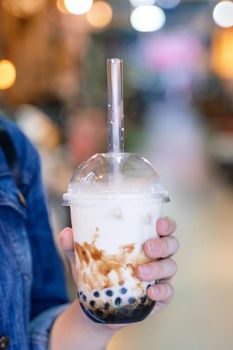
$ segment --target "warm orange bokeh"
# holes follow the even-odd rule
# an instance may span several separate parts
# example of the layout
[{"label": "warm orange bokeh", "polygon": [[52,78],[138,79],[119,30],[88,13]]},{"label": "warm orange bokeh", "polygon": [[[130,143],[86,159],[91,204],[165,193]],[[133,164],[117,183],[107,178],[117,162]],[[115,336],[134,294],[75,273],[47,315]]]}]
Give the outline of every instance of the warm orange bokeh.
[{"label": "warm orange bokeh", "polygon": [[7,89],[13,86],[15,82],[16,78],[16,69],[13,63],[7,60],[0,60],[0,89],[3,90]]},{"label": "warm orange bokeh", "polygon": [[233,59],[233,28],[228,29],[218,30],[217,30],[214,36],[213,44],[212,49],[212,57],[211,61],[214,72],[224,79],[233,79],[233,63],[232,65]]},{"label": "warm orange bokeh", "polygon": [[107,26],[111,21],[113,16],[112,9],[110,5],[104,1],[96,1],[93,5],[89,12],[87,14],[87,19],[90,25],[95,28],[103,28]]}]

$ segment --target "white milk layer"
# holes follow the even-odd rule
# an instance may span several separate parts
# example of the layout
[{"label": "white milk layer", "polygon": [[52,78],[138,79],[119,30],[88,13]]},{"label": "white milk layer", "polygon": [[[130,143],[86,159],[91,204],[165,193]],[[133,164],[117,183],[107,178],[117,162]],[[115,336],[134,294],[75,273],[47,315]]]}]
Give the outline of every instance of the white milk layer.
[{"label": "white milk layer", "polygon": [[126,246],[130,244],[135,244],[135,254],[139,252],[143,243],[148,239],[157,237],[156,228],[156,222],[161,215],[162,205],[162,201],[153,199],[151,195],[131,196],[119,196],[119,195],[103,198],[97,196],[86,201],[82,199],[79,204],[78,202],[71,206],[71,215],[74,234],[74,241],[82,245],[86,242],[90,244],[94,241],[97,249],[103,250],[108,254],[118,254],[119,247]]}]

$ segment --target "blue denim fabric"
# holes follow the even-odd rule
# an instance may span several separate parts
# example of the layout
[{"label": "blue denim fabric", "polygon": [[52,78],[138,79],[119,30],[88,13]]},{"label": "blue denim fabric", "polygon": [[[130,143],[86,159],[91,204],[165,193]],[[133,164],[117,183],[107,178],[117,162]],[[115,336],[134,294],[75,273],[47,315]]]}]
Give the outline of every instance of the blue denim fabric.
[{"label": "blue denim fabric", "polygon": [[[7,164],[4,153],[0,147],[0,301],[0,337],[4,335],[10,338],[9,350],[43,350],[47,349],[50,328],[55,318],[64,307],[54,308],[67,302],[63,267],[55,248],[49,222],[40,173],[40,163],[38,155],[35,149],[23,134],[17,129],[13,123],[1,117],[0,121],[8,131],[15,145],[21,168],[22,185],[21,190],[27,202],[26,209],[20,202],[16,185]],[[41,314],[45,309],[47,313]],[[33,323],[30,329],[30,322]]]}]

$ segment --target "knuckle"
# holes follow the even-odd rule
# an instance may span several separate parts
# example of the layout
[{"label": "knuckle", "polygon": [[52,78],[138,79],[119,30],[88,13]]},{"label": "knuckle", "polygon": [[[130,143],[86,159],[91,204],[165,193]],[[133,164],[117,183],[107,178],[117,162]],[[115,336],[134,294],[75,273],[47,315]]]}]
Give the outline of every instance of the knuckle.
[{"label": "knuckle", "polygon": [[158,262],[154,262],[153,265],[153,276],[156,280],[160,275],[160,269],[161,271],[160,263]]},{"label": "knuckle", "polygon": [[175,252],[177,252],[180,248],[180,244],[177,238],[175,237],[173,237],[174,241],[175,248]]},{"label": "knuckle", "polygon": [[177,270],[177,266],[176,262],[172,259],[170,259],[171,265],[172,276],[176,274]]},{"label": "knuckle", "polygon": [[169,287],[167,283],[166,283],[162,285],[163,291],[163,299],[167,299],[169,297],[170,291]]},{"label": "knuckle", "polygon": [[175,232],[177,228],[177,225],[175,221],[171,219],[171,224],[172,232]]},{"label": "knuckle", "polygon": [[162,247],[163,243],[161,240],[162,239],[152,239],[148,241],[147,241],[144,246],[144,250],[147,256],[151,258],[153,258],[160,257],[163,249]]},{"label": "knuckle", "polygon": [[171,284],[167,283],[166,282],[166,287],[167,291],[166,289],[167,294],[166,292],[166,298],[171,298],[172,297],[174,293],[174,289]]},{"label": "knuckle", "polygon": [[161,251],[163,252],[162,256],[167,257],[165,256],[169,255],[170,247],[170,242],[168,238],[164,238],[162,241],[161,247]]},{"label": "knuckle", "polygon": [[165,265],[165,269],[164,273],[168,276],[174,276],[177,270],[177,266],[176,262],[172,259],[167,259],[167,263]]},{"label": "knuckle", "polygon": [[172,237],[168,237],[167,242],[167,247],[168,247],[167,249],[169,253],[169,254],[173,254],[177,252],[179,248],[179,240],[178,242],[177,238],[170,236]]},{"label": "knuckle", "polygon": [[169,231],[172,233],[176,230],[177,226],[176,222],[171,218],[167,216],[165,217],[169,224]]},{"label": "knuckle", "polygon": [[175,253],[179,248],[179,244],[178,240],[174,237],[170,236],[170,237],[163,238],[160,243],[161,245],[160,254],[161,252],[161,257],[165,258]]},{"label": "knuckle", "polygon": [[161,256],[163,251],[164,251],[164,243],[162,239],[157,239],[155,244],[156,244],[157,249],[156,256],[160,257]]}]

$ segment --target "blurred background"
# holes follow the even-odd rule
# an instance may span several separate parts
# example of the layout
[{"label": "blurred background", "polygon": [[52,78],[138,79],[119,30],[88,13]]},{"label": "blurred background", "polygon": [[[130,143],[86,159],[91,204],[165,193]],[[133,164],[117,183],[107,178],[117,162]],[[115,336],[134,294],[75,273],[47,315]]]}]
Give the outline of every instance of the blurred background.
[{"label": "blurred background", "polygon": [[[233,2],[209,0],[110,0],[0,0],[0,111],[15,121],[37,147],[42,157],[43,175],[47,190],[52,224],[56,235],[60,229],[69,224],[69,214],[61,205],[62,197],[75,167],[94,153],[107,151],[106,107],[106,83],[105,62],[108,57],[119,57],[124,59],[124,97],[125,105],[126,151],[142,153],[159,171],[164,185],[169,191],[172,201],[164,209],[164,214],[173,217],[178,223],[177,235],[182,246],[176,258],[179,268],[174,284],[176,293],[173,302],[161,313],[119,332],[111,341],[107,350],[231,350],[233,346],[232,330],[233,322]],[[71,297],[73,291],[68,273]]]}]

